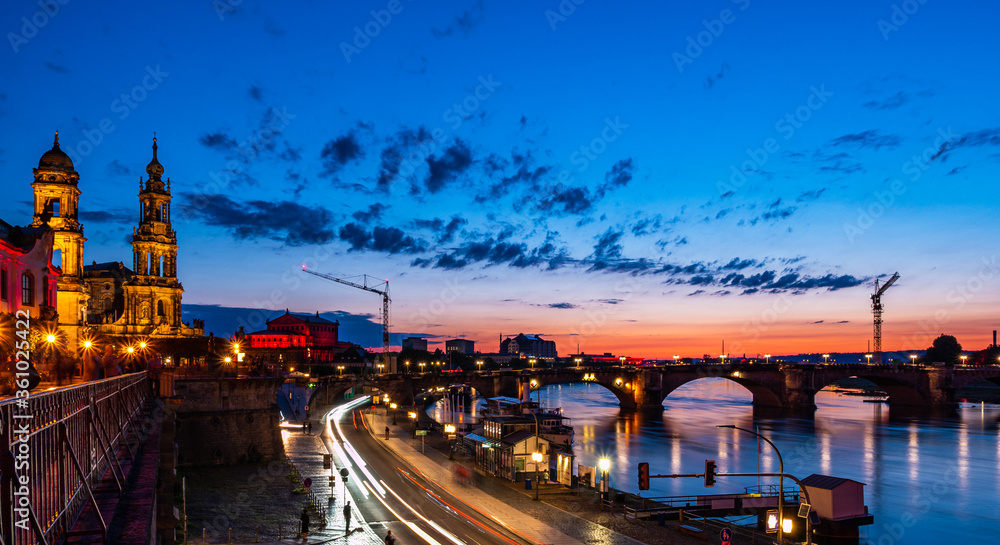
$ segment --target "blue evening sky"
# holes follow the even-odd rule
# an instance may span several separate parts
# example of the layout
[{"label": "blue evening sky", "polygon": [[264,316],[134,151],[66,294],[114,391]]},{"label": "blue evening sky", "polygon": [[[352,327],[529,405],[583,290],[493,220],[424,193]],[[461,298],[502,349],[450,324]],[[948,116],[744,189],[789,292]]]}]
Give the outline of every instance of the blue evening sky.
[{"label": "blue evening sky", "polygon": [[482,351],[495,351],[499,334],[539,333],[556,340],[562,354],[580,349],[654,357],[716,353],[722,341],[746,354],[864,350],[872,331],[868,296],[875,278],[899,271],[903,278],[886,296],[886,349],[924,349],[939,332],[953,333],[970,348],[982,347],[997,324],[997,182],[1000,124],[997,92],[1000,40],[993,38],[1000,5],[989,2],[629,2],[292,2],[218,1],[155,3],[53,1],[48,13],[35,1],[9,1],[0,17],[6,50],[0,54],[0,175],[4,190],[0,217],[12,224],[29,223],[31,170],[57,130],[81,177],[81,219],[86,225],[85,261],[131,261],[128,240],[139,213],[136,195],[156,130],[160,161],[171,180],[186,317],[204,315],[215,334],[228,335],[240,323],[257,330],[261,317],[249,307],[339,313],[347,340],[377,346],[378,297],[301,274],[301,265],[346,278],[366,273],[391,280],[393,332],[476,339]]}]

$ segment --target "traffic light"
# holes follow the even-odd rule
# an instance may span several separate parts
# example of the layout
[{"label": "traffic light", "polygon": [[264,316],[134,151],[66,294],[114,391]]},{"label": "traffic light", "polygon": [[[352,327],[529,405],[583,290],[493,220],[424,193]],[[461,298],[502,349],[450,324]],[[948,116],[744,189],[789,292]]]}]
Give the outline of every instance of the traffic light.
[{"label": "traffic light", "polygon": [[705,465],[705,472],[704,481],[705,487],[714,487],[716,480],[716,472],[717,468],[715,460],[706,460]]},{"label": "traffic light", "polygon": [[640,490],[649,490],[649,463],[643,462],[638,464],[638,485]]}]

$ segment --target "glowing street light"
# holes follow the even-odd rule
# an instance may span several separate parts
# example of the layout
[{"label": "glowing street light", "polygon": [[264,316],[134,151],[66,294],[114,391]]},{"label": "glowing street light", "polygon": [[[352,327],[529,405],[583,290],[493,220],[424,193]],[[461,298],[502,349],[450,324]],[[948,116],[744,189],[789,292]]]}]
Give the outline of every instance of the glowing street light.
[{"label": "glowing street light", "polygon": [[345,366],[341,365],[340,365],[336,367],[339,371],[340,376],[342,376],[343,372]]},{"label": "glowing street light", "polygon": [[765,354],[766,364],[768,364],[771,356],[770,354]]},{"label": "glowing street light", "polygon": [[535,476],[535,495],[534,500],[537,501],[539,500],[539,482],[538,478],[539,474],[538,467],[539,463],[542,461],[543,455],[539,452],[532,452],[532,461],[534,462]]},{"label": "glowing street light", "polygon": [[830,355],[828,354],[823,354],[822,356],[824,359],[824,363],[828,363],[828,362]]},{"label": "glowing street light", "polygon": [[56,339],[55,335],[50,333],[46,336],[46,340],[49,344],[53,344],[56,340]]},{"label": "glowing street light", "polygon": [[482,360],[477,360],[476,362],[478,366],[479,372],[482,372],[482,367],[484,363],[484,361]]},{"label": "glowing street light", "polygon": [[379,372],[379,374],[383,374],[383,372],[384,364],[379,364],[377,365]]},{"label": "glowing street light", "polygon": [[410,362],[408,359],[406,362],[405,360],[405,366],[407,374],[409,374],[409,370]]},{"label": "glowing street light", "polygon": [[673,356],[674,364],[678,364],[679,356],[677,355],[675,355]]},{"label": "glowing street light", "polygon": [[915,364],[915,363],[917,356],[915,355],[910,355],[909,357],[911,360],[911,364]]},{"label": "glowing street light", "polygon": [[421,372],[422,374],[424,371],[424,366],[427,364],[424,362],[420,362],[419,364]]},{"label": "glowing street light", "polygon": [[83,345],[85,349],[89,349],[92,348],[92,341],[88,340],[85,340],[83,344]]},{"label": "glowing street light", "polygon": [[607,498],[607,494],[609,493],[609,478],[610,460],[607,458],[600,458],[598,465],[602,475],[602,483],[601,488],[605,498]]},{"label": "glowing street light", "polygon": [[867,363],[870,364],[871,362],[872,354],[866,354],[865,356],[867,360]]},{"label": "glowing street light", "polygon": [[142,341],[139,343],[140,349],[145,349],[147,345],[145,341]]},{"label": "glowing street light", "polygon": [[128,346],[126,350],[129,354],[133,354],[135,352],[135,348],[132,346]]},{"label": "glowing street light", "polygon": [[578,357],[574,358],[575,367],[580,367],[582,362],[582,358]]},{"label": "glowing street light", "polygon": [[968,356],[966,355],[961,355],[960,358],[962,361],[963,366],[966,362]]},{"label": "glowing street light", "polygon": [[529,361],[530,364],[532,369],[533,369],[537,360],[535,359],[537,358],[530,358]]}]

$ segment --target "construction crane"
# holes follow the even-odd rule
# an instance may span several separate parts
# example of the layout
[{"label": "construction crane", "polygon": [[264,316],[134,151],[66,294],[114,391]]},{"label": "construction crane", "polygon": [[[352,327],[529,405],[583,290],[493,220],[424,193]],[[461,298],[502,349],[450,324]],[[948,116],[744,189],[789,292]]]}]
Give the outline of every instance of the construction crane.
[{"label": "construction crane", "polygon": [[878,365],[882,363],[882,352],[881,348],[882,332],[882,316],[883,306],[881,301],[881,297],[887,289],[895,283],[899,278],[899,273],[897,272],[879,288],[879,280],[875,279],[875,292],[871,296],[873,316],[874,316],[874,353],[875,361]]},{"label": "construction crane", "polygon": [[[303,272],[325,279],[346,285],[378,294],[382,296],[382,341],[383,349],[381,357],[382,363],[388,367],[389,363],[388,357],[389,351],[389,305],[391,300],[389,296],[389,282],[387,278],[384,282],[379,282],[370,286],[368,282],[369,275],[363,275],[363,282],[360,284],[339,278],[330,275],[309,270],[303,265]],[[384,289],[378,289],[372,286],[380,286],[384,284]]]}]

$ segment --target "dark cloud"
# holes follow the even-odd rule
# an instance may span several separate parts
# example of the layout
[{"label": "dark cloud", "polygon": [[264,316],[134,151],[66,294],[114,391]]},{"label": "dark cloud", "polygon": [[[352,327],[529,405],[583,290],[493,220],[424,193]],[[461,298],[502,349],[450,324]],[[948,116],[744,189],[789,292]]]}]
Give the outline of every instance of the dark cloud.
[{"label": "dark cloud", "polygon": [[797,207],[792,206],[784,208],[776,209],[765,212],[760,216],[761,219],[766,221],[786,219],[792,215],[797,209]]},{"label": "dark cloud", "polygon": [[447,243],[452,241],[456,232],[464,225],[468,224],[467,220],[456,215],[454,215],[445,227],[441,231],[437,241],[440,244]]},{"label": "dark cloud", "polygon": [[117,159],[115,159],[107,165],[106,170],[107,175],[111,177],[122,176],[127,176],[132,174],[131,169],[122,163]]},{"label": "dark cloud", "polygon": [[706,293],[706,291],[701,289],[699,289],[695,291],[688,294],[688,296],[695,296],[700,295]]},{"label": "dark cloud", "polygon": [[810,190],[802,192],[796,199],[797,202],[804,202],[818,199],[826,190],[826,188],[815,190]]},{"label": "dark cloud", "polygon": [[255,201],[239,202],[221,194],[208,197],[191,193],[181,194],[182,200],[181,213],[190,218],[201,221],[207,225],[224,227],[237,239],[269,239],[281,241],[291,246],[326,243],[334,239],[334,232],[330,225],[333,219],[332,213],[321,207],[309,207],[290,201]]},{"label": "dark cloud", "polygon": [[835,147],[840,146],[853,146],[859,148],[869,148],[877,150],[883,147],[887,147],[892,148],[898,146],[901,142],[901,137],[894,135],[890,135],[880,134],[878,130],[868,130],[860,133],[848,134],[838,137],[830,141],[830,145]]},{"label": "dark cloud", "polygon": [[599,299],[598,302],[603,304],[607,304],[616,305],[625,301],[622,299]]},{"label": "dark cloud", "polygon": [[820,324],[824,323],[824,320],[817,320],[819,321],[814,321],[810,323],[812,324]]},{"label": "dark cloud", "polygon": [[571,303],[565,302],[558,303],[553,303],[546,305],[550,308],[561,309],[571,309],[578,308],[577,306]]},{"label": "dark cloud", "polygon": [[454,180],[466,171],[473,162],[472,154],[467,144],[457,138],[454,144],[445,150],[440,157],[430,156],[426,159],[428,173],[425,179],[425,187],[431,193],[437,193],[448,183]]},{"label": "dark cloud", "polygon": [[846,174],[850,174],[864,171],[863,165],[855,161],[852,156],[846,153],[826,154],[818,150],[814,153],[813,160],[821,165],[819,170],[829,172],[836,172]]},{"label": "dark cloud", "polygon": [[296,162],[301,160],[301,156],[302,148],[294,147],[286,141],[285,144],[285,150],[280,153],[278,157],[283,161],[292,162]]},{"label": "dark cloud", "polygon": [[658,214],[652,217],[640,218],[636,223],[631,226],[631,231],[635,236],[639,236],[651,234],[656,231],[659,231],[662,225],[662,216]]},{"label": "dark cloud", "polygon": [[903,106],[909,102],[912,97],[903,91],[900,91],[889,97],[879,100],[875,100],[864,103],[863,107],[872,109],[883,110],[894,110]]},{"label": "dark cloud", "polygon": [[484,6],[482,0],[478,0],[473,6],[459,14],[456,18],[450,25],[443,29],[432,29],[431,32],[435,38],[441,38],[449,36],[457,31],[462,33],[467,36],[477,25],[481,23],[484,17]]},{"label": "dark cloud", "polygon": [[387,208],[386,205],[379,203],[371,204],[368,209],[363,211],[357,211],[352,214],[352,217],[361,222],[367,224],[374,220],[380,219]]},{"label": "dark cloud", "polygon": [[600,270],[609,267],[609,261],[620,261],[622,257],[623,247],[621,240],[625,233],[609,228],[602,234],[596,237],[597,241],[593,248],[592,263],[591,270]]},{"label": "dark cloud", "polygon": [[588,188],[577,186],[565,186],[561,184],[556,184],[549,191],[548,195],[536,203],[536,209],[544,214],[565,215],[577,215],[585,213],[593,209],[593,202]]},{"label": "dark cloud", "polygon": [[407,235],[400,229],[393,227],[376,226],[369,232],[364,226],[351,222],[340,228],[339,239],[349,243],[352,251],[370,250],[392,254],[410,254],[421,253],[427,249],[427,243]]},{"label": "dark cloud", "polygon": [[598,198],[602,198],[610,191],[627,185],[633,178],[634,165],[632,157],[617,161],[606,174],[604,182],[596,191]]},{"label": "dark cloud", "polygon": [[715,83],[719,80],[723,78],[726,72],[730,68],[727,63],[723,63],[719,70],[716,74],[707,76],[704,85],[705,88],[709,88],[713,87]]},{"label": "dark cloud", "polygon": [[237,142],[230,136],[221,132],[216,132],[203,135],[199,139],[199,141],[203,146],[221,151],[230,151],[237,148]]},{"label": "dark cloud", "polygon": [[248,95],[254,100],[258,102],[263,102],[262,97],[263,99],[263,92],[260,87],[256,85],[252,85],[252,86],[248,88]]},{"label": "dark cloud", "polygon": [[954,138],[943,143],[937,152],[929,160],[934,161],[940,158],[942,162],[946,161],[951,151],[961,148],[966,147],[1000,146],[1000,128],[993,128],[991,129],[985,129],[966,134],[956,139]]},{"label": "dark cloud", "polygon": [[55,72],[62,74],[67,74],[72,71],[66,67],[62,65],[58,65],[50,61],[46,61],[45,66],[49,69]]},{"label": "dark cloud", "polygon": [[432,133],[421,125],[415,130],[405,127],[399,130],[396,134],[389,138],[381,153],[380,162],[380,171],[376,182],[379,189],[384,191],[388,190],[392,182],[400,174],[401,168],[404,177],[412,176],[415,166],[426,153],[419,150],[422,145],[430,148],[429,144],[433,139]]},{"label": "dark cloud", "polygon": [[359,139],[359,130],[368,130],[371,126],[360,122],[357,127],[353,128],[344,134],[327,142],[320,153],[323,169],[320,175],[324,177],[333,177],[339,172],[341,168],[350,163],[359,161],[366,154]]},{"label": "dark cloud", "polygon": [[494,154],[489,155],[482,163],[484,171],[491,179],[496,180],[485,192],[475,196],[478,203],[493,202],[513,192],[528,194],[535,194],[542,191],[542,180],[555,169],[552,165],[535,165],[534,155],[530,150],[524,154],[514,149],[509,160]]},{"label": "dark cloud", "polygon": [[571,261],[565,249],[557,247],[555,243],[555,233],[548,233],[545,242],[540,246],[531,249],[524,243],[512,243],[506,241],[507,233],[501,233],[495,237],[491,236],[481,240],[468,240],[456,249],[430,258],[417,258],[410,263],[414,266],[453,269],[460,269],[481,263],[488,266],[505,264],[512,267],[523,268],[544,266],[549,269],[559,268]]}]

